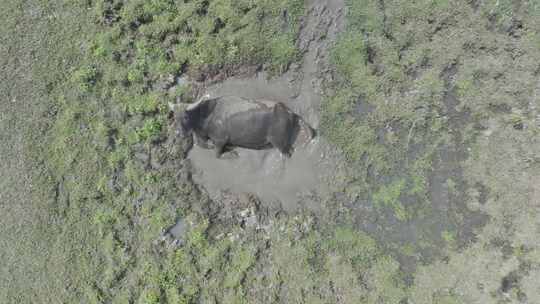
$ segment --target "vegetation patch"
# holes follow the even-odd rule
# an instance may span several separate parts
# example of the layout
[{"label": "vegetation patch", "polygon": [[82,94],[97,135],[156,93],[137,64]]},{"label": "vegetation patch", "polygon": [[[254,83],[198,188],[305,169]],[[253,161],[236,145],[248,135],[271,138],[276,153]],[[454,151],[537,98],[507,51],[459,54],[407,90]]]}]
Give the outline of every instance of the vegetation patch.
[{"label": "vegetation patch", "polygon": [[[379,239],[398,239],[403,228],[414,225],[420,228],[417,237],[432,244],[454,244],[453,238],[469,238],[470,232],[459,231],[460,227],[480,225],[484,222],[464,205],[466,189],[473,188],[462,180],[463,162],[467,157],[467,148],[483,130],[489,117],[500,114],[514,129],[521,129],[526,123],[527,93],[536,90],[537,83],[534,79],[536,64],[532,64],[540,53],[530,45],[538,37],[536,17],[539,8],[531,2],[516,5],[513,1],[486,2],[410,1],[406,3],[398,1],[367,1],[347,1],[347,29],[340,36],[332,51],[332,62],[335,67],[336,80],[331,84],[333,95],[327,97],[321,108],[322,133],[340,148],[354,169],[350,173],[349,199],[372,204],[378,209],[376,217],[388,218],[390,222],[395,222],[395,233],[381,235]],[[435,217],[443,221],[436,223],[428,218]],[[458,244],[469,243],[458,239]],[[439,245],[435,245],[431,248],[436,251]],[[438,231],[434,235],[426,231]]]}]

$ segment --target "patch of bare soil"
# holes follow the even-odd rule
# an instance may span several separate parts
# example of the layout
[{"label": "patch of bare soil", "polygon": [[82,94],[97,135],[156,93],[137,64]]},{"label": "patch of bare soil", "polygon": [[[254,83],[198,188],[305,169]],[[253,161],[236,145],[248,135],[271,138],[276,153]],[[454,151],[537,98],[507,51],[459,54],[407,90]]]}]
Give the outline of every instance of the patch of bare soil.
[{"label": "patch of bare soil", "polygon": [[[196,183],[203,186],[209,193],[212,198],[218,198],[223,191],[229,191],[233,193],[251,193],[257,195],[264,202],[281,203],[284,209],[291,211],[299,208],[318,209],[318,200],[309,198],[325,195],[329,190],[328,182],[334,176],[340,160],[338,153],[322,138],[318,136],[308,144],[297,146],[291,159],[282,159],[279,152],[275,149],[258,151],[236,148],[240,157],[233,159],[216,159],[214,152],[195,146],[189,156],[195,170],[193,177]],[[270,78],[264,71],[247,78],[230,78],[222,82],[210,85],[206,91],[211,97],[229,95],[233,95],[253,99],[261,99],[283,102],[317,130],[319,123],[319,111],[322,95],[322,85],[329,69],[328,56],[329,47],[344,24],[344,1],[314,0],[307,3],[308,13],[302,24],[299,42],[299,48],[305,53],[302,63],[290,67],[289,71],[278,77]]]}]

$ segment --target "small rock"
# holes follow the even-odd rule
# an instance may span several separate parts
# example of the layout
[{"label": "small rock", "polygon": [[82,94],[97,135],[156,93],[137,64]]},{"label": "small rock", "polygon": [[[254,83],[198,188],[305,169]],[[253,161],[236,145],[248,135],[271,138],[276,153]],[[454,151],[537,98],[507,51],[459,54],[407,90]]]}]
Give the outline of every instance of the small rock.
[{"label": "small rock", "polygon": [[248,227],[256,227],[258,223],[257,217],[254,215],[250,216],[245,219],[245,226]]},{"label": "small rock", "polygon": [[239,215],[242,217],[247,217],[250,213],[250,209],[248,208],[245,209],[239,212]]},{"label": "small rock", "polygon": [[186,231],[187,227],[185,222],[183,219],[179,219],[176,223],[175,225],[170,228],[169,227],[168,233],[175,239],[182,239],[182,238]]}]

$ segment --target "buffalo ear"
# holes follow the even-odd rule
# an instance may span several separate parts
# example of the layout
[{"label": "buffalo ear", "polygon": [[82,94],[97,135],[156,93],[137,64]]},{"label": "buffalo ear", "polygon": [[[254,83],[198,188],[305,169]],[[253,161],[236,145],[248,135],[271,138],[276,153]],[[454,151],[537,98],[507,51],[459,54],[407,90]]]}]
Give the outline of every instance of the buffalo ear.
[{"label": "buffalo ear", "polygon": [[184,136],[189,136],[192,130],[191,121],[190,123],[189,114],[188,115],[187,111],[181,111],[183,112],[179,113],[178,117],[181,129],[182,132]]}]

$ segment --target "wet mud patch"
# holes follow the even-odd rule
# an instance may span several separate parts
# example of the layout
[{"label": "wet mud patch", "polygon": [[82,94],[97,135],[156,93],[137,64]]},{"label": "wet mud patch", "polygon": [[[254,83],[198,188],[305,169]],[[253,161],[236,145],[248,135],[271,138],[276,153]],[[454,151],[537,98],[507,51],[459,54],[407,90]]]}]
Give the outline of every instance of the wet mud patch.
[{"label": "wet mud patch", "polygon": [[408,195],[401,195],[398,202],[406,208],[411,208],[415,212],[410,218],[400,219],[396,217],[396,210],[392,206],[384,207],[378,206],[370,199],[347,202],[342,206],[347,210],[338,216],[345,218],[352,218],[354,226],[367,233],[374,238],[399,261],[402,270],[408,283],[412,284],[414,280],[413,275],[420,264],[428,264],[444,258],[452,251],[465,249],[476,241],[477,233],[487,224],[489,217],[484,213],[469,209],[466,204],[470,186],[465,181],[462,175],[461,161],[455,159],[451,160],[447,149],[442,149],[433,163],[433,170],[428,177],[428,196],[426,200],[416,196]]},{"label": "wet mud patch", "polygon": [[455,83],[455,78],[459,67],[457,63],[452,63],[443,70],[441,77],[444,81],[445,89],[443,100],[448,118],[448,126],[450,135],[450,140],[448,144],[440,149],[433,167],[433,173],[430,177],[429,183],[431,200],[435,206],[441,207],[449,211],[445,219],[450,222],[457,234],[457,243],[459,247],[463,247],[475,240],[475,231],[486,224],[488,216],[478,211],[469,210],[466,205],[468,189],[476,186],[466,184],[463,175],[463,163],[469,156],[468,152],[469,146],[465,140],[462,132],[468,124],[472,123],[469,109],[465,108],[459,112],[458,108],[460,104]]},{"label": "wet mud patch", "polygon": [[[432,161],[432,167],[428,176],[428,199],[431,205],[426,208],[426,218],[417,225],[427,228],[429,238],[433,244],[454,249],[461,249],[473,243],[476,239],[476,235],[480,228],[486,224],[489,218],[486,214],[479,211],[470,210],[467,205],[469,189],[479,185],[468,185],[463,176],[463,164],[469,156],[467,143],[462,133],[466,126],[472,123],[470,111],[466,108],[460,110],[460,102],[455,84],[455,78],[459,67],[457,63],[451,63],[443,70],[440,77],[444,82],[443,107],[441,114],[447,117],[447,127],[448,139],[439,145]],[[426,255],[428,259],[443,253],[436,246],[432,257]]]},{"label": "wet mud patch", "polygon": [[323,187],[322,174],[319,164],[321,160],[318,151],[320,147],[315,141],[303,150],[297,149],[290,158],[283,158],[278,150],[274,149],[262,150],[251,150],[239,148],[234,149],[238,154],[238,158],[228,159],[216,159],[214,151],[201,148],[197,146],[190,152],[190,158],[193,162],[195,171],[193,176],[196,183],[204,186],[212,198],[216,198],[222,190],[230,191],[238,193],[255,193],[263,200],[268,202],[280,201],[286,210],[294,210],[301,201],[303,196],[308,194],[312,191],[319,190]]},{"label": "wet mud patch", "polygon": [[[343,199],[346,212],[338,216],[352,218],[354,225],[379,241],[388,251],[393,253],[404,273],[408,275],[408,283],[414,282],[412,275],[418,265],[430,263],[445,258],[450,252],[463,249],[476,241],[477,234],[490,218],[482,212],[470,209],[467,204],[472,193],[479,193],[478,199],[485,203],[489,194],[487,189],[480,183],[468,184],[464,177],[464,163],[469,157],[468,149],[469,145],[462,133],[473,123],[469,110],[461,105],[454,82],[459,65],[450,63],[439,76],[444,84],[441,106],[436,114],[444,118],[445,123],[438,136],[425,132],[432,140],[409,141],[413,127],[397,124],[391,127],[402,143],[406,143],[407,151],[398,157],[389,173],[382,174],[375,172],[370,166],[366,167],[366,179],[373,192],[350,202]],[[414,167],[417,159],[428,159],[425,169],[419,171]],[[421,191],[413,191],[415,179],[421,179]],[[369,108],[363,107],[361,100],[357,109],[360,114],[369,112]],[[421,130],[422,126],[418,125],[414,136],[424,136]],[[380,140],[378,145],[389,145],[384,141]],[[392,150],[394,154],[403,152]]]},{"label": "wet mud patch", "polygon": [[433,171],[429,178],[429,189],[430,199],[435,217],[432,219],[438,223],[438,232],[442,234],[445,230],[455,234],[455,241],[458,248],[465,247],[475,240],[477,230],[486,224],[488,216],[478,211],[473,211],[468,208],[466,204],[468,190],[471,186],[464,181],[461,164],[464,159],[458,157],[459,153],[453,150],[456,147],[443,147],[433,165]]},{"label": "wet mud patch", "polygon": [[235,226],[245,230],[249,230],[267,232],[280,217],[284,215],[284,211],[279,201],[270,201],[262,202],[258,196],[248,193],[243,193],[239,194],[228,191],[222,191],[218,196],[216,202],[219,212],[214,215],[212,219],[213,224],[211,228],[210,234],[217,238],[223,237],[223,231],[229,231]]}]

